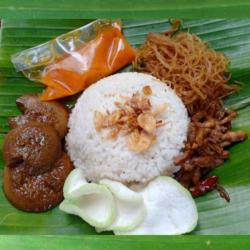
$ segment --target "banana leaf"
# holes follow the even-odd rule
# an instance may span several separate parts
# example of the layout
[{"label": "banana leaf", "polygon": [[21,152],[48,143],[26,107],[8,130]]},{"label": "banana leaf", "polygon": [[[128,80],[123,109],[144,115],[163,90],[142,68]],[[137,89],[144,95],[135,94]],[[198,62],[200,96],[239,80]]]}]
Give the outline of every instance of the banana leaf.
[{"label": "banana leaf", "polygon": [[[212,173],[220,176],[220,182],[229,192],[231,199],[230,203],[225,202],[216,192],[212,192],[202,197],[196,199],[199,213],[199,223],[196,229],[192,234],[215,235],[250,234],[250,139],[233,146],[230,150],[230,159]],[[15,71],[10,61],[10,55],[26,48],[40,44],[58,35],[83,25],[90,20],[11,20],[6,19],[2,20],[0,55],[0,147],[3,141],[4,136],[8,130],[7,117],[20,114],[15,104],[15,99],[24,93],[41,92],[42,88],[40,84],[31,82]],[[237,93],[230,96],[225,104],[237,110],[239,114],[233,125],[233,129],[241,129],[250,134],[250,19],[240,20],[224,20],[220,19],[212,20],[202,19],[204,20],[184,20],[184,27],[197,34],[216,50],[223,51],[231,61],[229,69],[233,78],[243,82],[242,89]],[[65,235],[83,235],[96,234],[94,229],[75,216],[65,214],[57,208],[41,214],[25,213],[17,210],[9,203],[0,189],[0,234]],[[162,20],[123,20],[123,32],[131,44],[136,47],[143,43],[148,32],[159,32],[169,28],[168,19]],[[2,179],[3,162],[0,155],[0,179]]]},{"label": "banana leaf", "polygon": [[128,18],[162,18],[169,17],[196,18],[228,18],[240,18],[249,17],[250,3],[248,0],[202,0],[177,0],[173,1],[159,0],[139,0],[135,1],[113,0],[90,0],[73,0],[69,1],[59,0],[55,1],[47,0],[1,0],[0,5],[0,16],[4,18],[35,18],[55,18],[59,19],[64,18],[91,18],[95,17]]},{"label": "banana leaf", "polygon": [[4,235],[0,237],[0,249],[7,249],[30,250],[45,249],[56,250],[60,249],[67,250],[118,250],[126,250],[130,249],[137,250],[150,250],[154,249],[161,250],[169,249],[194,250],[199,250],[201,249],[206,250],[239,249],[249,249],[250,245],[249,236],[224,236],[226,237],[218,236],[182,236],[178,237],[174,236],[152,236],[142,237],[138,236],[130,237],[126,236],[126,237],[103,236],[101,237],[97,235],[75,236],[71,235],[67,236],[52,235],[48,236],[20,235]]}]

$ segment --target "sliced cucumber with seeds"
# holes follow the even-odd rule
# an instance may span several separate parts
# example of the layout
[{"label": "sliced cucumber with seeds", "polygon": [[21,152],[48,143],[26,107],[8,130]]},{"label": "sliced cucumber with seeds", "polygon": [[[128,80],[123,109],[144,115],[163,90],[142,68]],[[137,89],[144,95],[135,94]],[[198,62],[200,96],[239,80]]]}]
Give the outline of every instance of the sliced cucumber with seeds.
[{"label": "sliced cucumber with seeds", "polygon": [[109,231],[116,230],[121,232],[124,231],[129,231],[133,229],[139,225],[144,219],[145,215],[145,208],[143,198],[141,194],[135,192],[124,185],[122,183],[105,179],[100,181],[100,183],[107,186],[113,194],[115,201],[117,213],[116,217],[113,223],[109,227],[105,228],[96,228],[97,232],[105,231]]},{"label": "sliced cucumber with seeds", "polygon": [[198,216],[197,209],[194,201],[190,193],[180,184],[172,178],[163,176],[161,176],[150,182],[147,186],[143,188],[139,191],[143,196],[145,205],[147,210],[145,219],[143,221],[139,226],[132,230],[126,232],[117,230],[113,232],[116,234],[139,235],[177,235],[187,233],[191,231],[195,228],[197,224]]}]

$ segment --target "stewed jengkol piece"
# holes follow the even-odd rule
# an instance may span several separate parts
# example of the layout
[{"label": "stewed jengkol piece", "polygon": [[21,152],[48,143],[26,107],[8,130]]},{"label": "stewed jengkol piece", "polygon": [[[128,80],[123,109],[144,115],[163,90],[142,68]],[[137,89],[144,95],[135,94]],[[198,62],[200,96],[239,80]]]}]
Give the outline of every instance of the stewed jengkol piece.
[{"label": "stewed jengkol piece", "polygon": [[14,167],[7,167],[5,166],[4,170],[3,189],[5,194],[8,199],[15,207],[24,211],[35,212],[42,212],[47,210],[53,207],[60,202],[63,198],[63,186],[66,178],[72,170],[72,165],[70,160],[66,153],[62,152],[61,156],[55,164],[51,170],[39,175],[30,175],[27,173],[28,167],[24,164]]},{"label": "stewed jengkol piece", "polygon": [[67,124],[69,113],[66,107],[60,103],[55,101],[43,102],[39,100],[38,96],[32,94],[28,94],[18,98],[16,101],[17,105],[24,114],[19,116],[9,118],[9,124],[11,128],[15,128],[17,126],[29,123],[30,121],[34,121],[47,124],[55,128],[61,138],[65,137],[67,130]]},{"label": "stewed jengkol piece", "polygon": [[60,158],[62,150],[61,149],[61,141],[57,133],[54,128],[46,124],[42,124],[37,122],[31,122],[24,125],[19,126],[9,132],[6,137],[3,146],[3,156],[5,163],[6,167],[14,168],[18,165],[25,165],[26,171],[29,175],[38,175],[51,170],[53,167],[55,162]]},{"label": "stewed jengkol piece", "polygon": [[3,158],[5,162],[3,181],[3,190],[8,200],[17,208],[25,211],[36,212],[42,212],[47,210],[59,203],[63,199],[63,194],[62,190],[65,179],[73,168],[72,164],[67,154],[63,152],[61,140],[67,132],[68,112],[66,108],[61,104],[57,102],[41,102],[36,95],[26,95],[17,99],[17,104],[24,114],[19,116],[10,118],[8,123],[12,129],[6,136],[3,146]]}]

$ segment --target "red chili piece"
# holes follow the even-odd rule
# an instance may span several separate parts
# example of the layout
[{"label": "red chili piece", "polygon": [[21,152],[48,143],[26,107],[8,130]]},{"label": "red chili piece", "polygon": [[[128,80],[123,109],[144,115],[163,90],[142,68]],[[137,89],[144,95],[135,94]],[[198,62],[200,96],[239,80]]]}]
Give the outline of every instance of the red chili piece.
[{"label": "red chili piece", "polygon": [[194,187],[191,191],[193,197],[197,197],[202,195],[206,193],[211,190],[215,189],[217,187],[218,181],[218,176],[211,176],[207,178],[200,182],[199,183],[196,187]]}]

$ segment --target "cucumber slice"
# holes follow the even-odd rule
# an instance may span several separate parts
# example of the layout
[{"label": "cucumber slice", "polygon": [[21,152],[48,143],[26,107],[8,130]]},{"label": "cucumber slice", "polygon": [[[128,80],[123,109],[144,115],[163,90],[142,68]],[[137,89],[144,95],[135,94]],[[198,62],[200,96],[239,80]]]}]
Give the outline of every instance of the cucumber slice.
[{"label": "cucumber slice", "polygon": [[129,231],[133,229],[139,225],[143,220],[145,216],[145,208],[143,199],[142,195],[133,191],[121,183],[114,181],[105,179],[100,181],[100,183],[108,187],[112,193],[115,199],[117,214],[115,219],[113,223],[109,227],[105,228],[96,228],[97,232],[105,231],[109,231],[116,230],[121,232],[125,231]]},{"label": "cucumber slice", "polygon": [[100,227],[102,228],[110,226],[113,222],[116,216],[116,211],[115,202],[112,194],[106,186],[98,184],[92,183],[87,183],[82,185],[68,194],[66,199],[60,204],[59,208],[64,212],[76,215],[80,217],[84,220],[91,225],[95,227]]},{"label": "cucumber slice", "polygon": [[75,190],[81,186],[86,184],[88,182],[85,179],[85,177],[83,171],[79,168],[75,168],[77,169],[72,170],[68,176],[64,184],[63,191],[64,197],[67,198],[70,194],[71,192]]},{"label": "cucumber slice", "polygon": [[140,235],[178,235],[186,233],[192,231],[196,227],[198,219],[198,215],[196,206],[194,201],[190,193],[183,186],[173,179],[165,176],[161,176],[149,183],[147,187],[143,188],[139,191],[143,196],[145,205],[147,211],[145,219],[140,225],[133,230],[126,232],[122,232],[118,230],[114,231],[115,234]]}]

